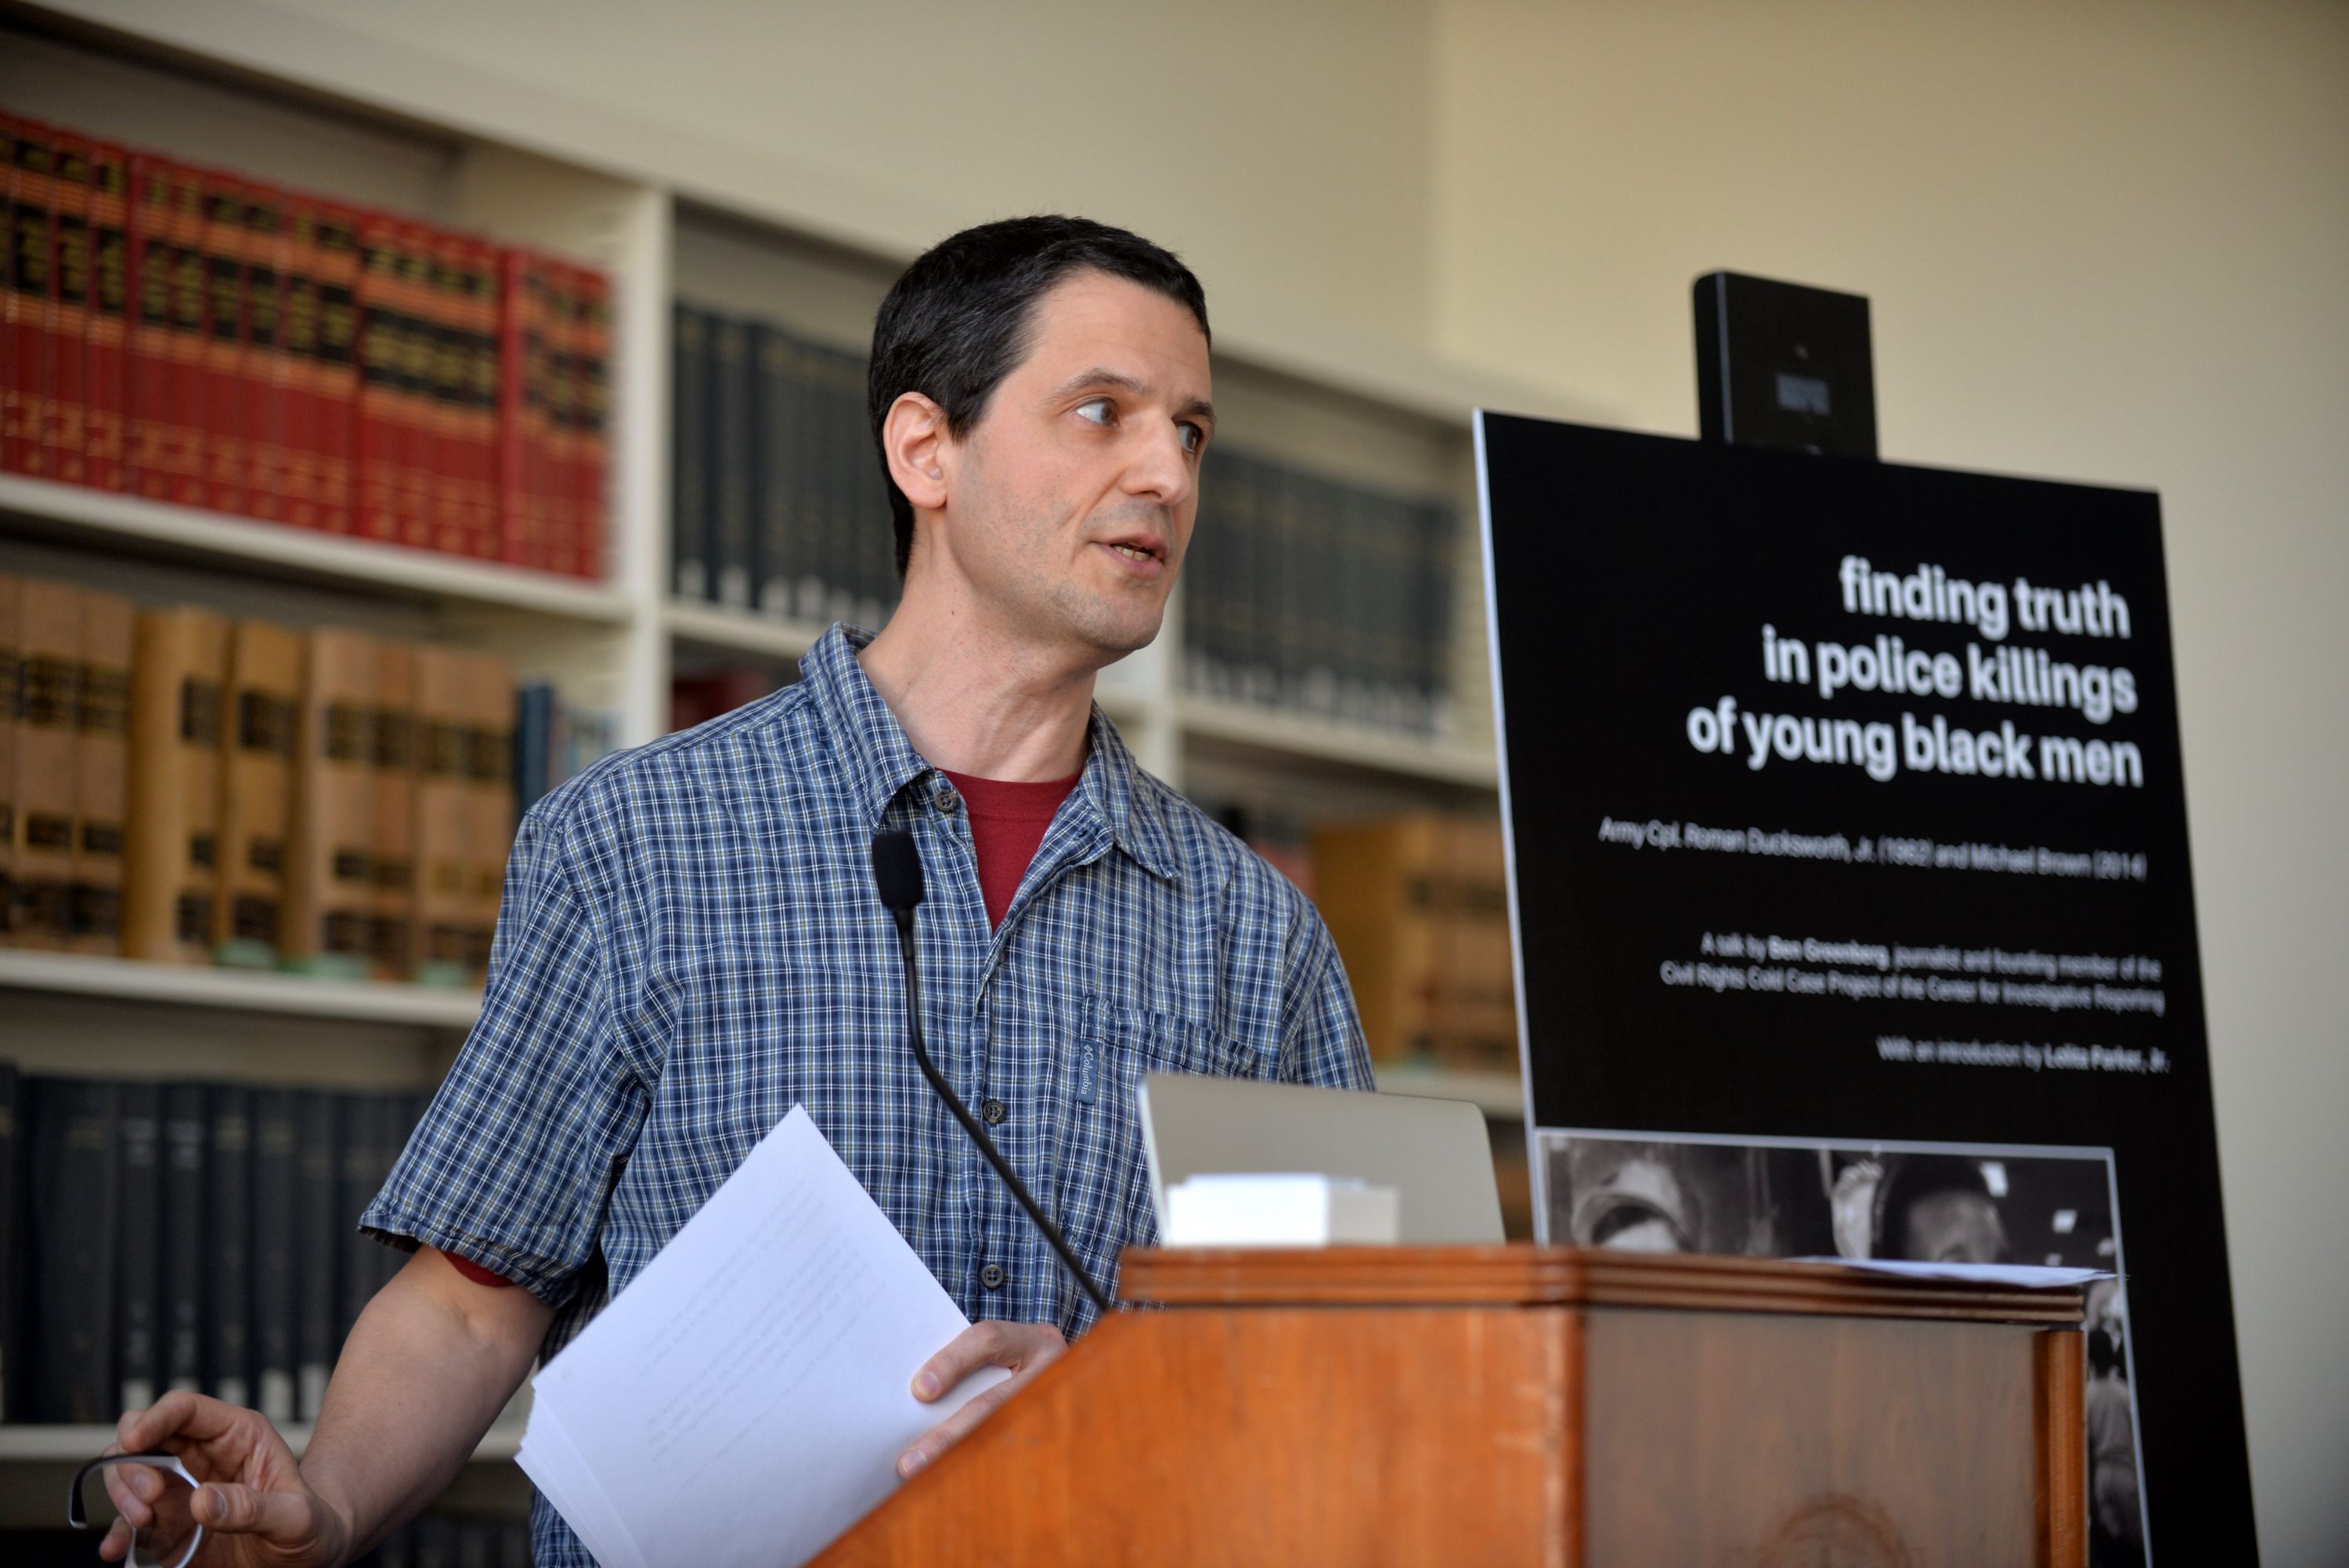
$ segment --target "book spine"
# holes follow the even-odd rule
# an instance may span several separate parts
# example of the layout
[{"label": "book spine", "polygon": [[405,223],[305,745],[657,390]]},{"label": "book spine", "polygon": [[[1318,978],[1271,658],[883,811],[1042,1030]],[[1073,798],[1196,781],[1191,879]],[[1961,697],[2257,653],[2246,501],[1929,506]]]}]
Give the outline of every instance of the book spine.
[{"label": "book spine", "polygon": [[151,1407],[162,1387],[161,1213],[163,1184],[161,1086],[153,1082],[126,1082],[119,1087],[119,1222],[116,1243],[117,1305],[116,1407],[119,1411]]},{"label": "book spine", "polygon": [[208,498],[207,460],[208,401],[211,376],[208,362],[212,336],[210,271],[204,248],[206,230],[202,181],[194,170],[175,164],[163,166],[169,196],[170,310],[171,325],[166,381],[167,441],[165,470],[169,477],[169,500],[181,504],[204,506]]},{"label": "book spine", "polygon": [[16,841],[16,909],[12,936],[18,946],[62,948],[69,938],[75,816],[76,716],[81,594],[65,584],[25,578],[19,592],[23,694],[17,738],[16,808],[22,823]]},{"label": "book spine", "polygon": [[519,687],[516,696],[517,707],[515,738],[515,809],[518,816],[526,812],[549,789],[549,754],[554,692],[549,683],[536,682]]},{"label": "book spine", "polygon": [[229,633],[225,620],[206,611],[182,608],[141,613],[135,623],[129,724],[123,905],[123,952],[128,957],[199,964],[209,959],[214,906],[218,901],[222,707]]},{"label": "book spine", "polygon": [[370,851],[376,829],[372,758],[379,648],[374,638],[352,631],[322,629],[306,634],[296,709],[285,901],[277,936],[280,964],[298,971],[347,978],[364,978],[373,961],[371,936],[377,899]]},{"label": "book spine", "polygon": [[303,1264],[295,1278],[295,1419],[316,1421],[338,1350],[336,1302],[339,1271],[336,1262],[342,1238],[337,1222],[336,1150],[338,1147],[337,1095],[326,1089],[304,1089],[296,1093],[295,1238]]},{"label": "book spine", "polygon": [[548,502],[548,569],[564,576],[576,573],[583,522],[578,508],[576,423],[579,369],[575,352],[577,300],[573,270],[551,259],[541,260],[547,283],[547,359],[546,480]]},{"label": "book spine", "polygon": [[469,757],[468,870],[468,981],[477,984],[485,972],[502,893],[505,866],[514,836],[515,745],[515,682],[512,667],[495,657],[475,655],[468,687],[471,696]]},{"label": "book spine", "polygon": [[232,629],[221,782],[221,827],[218,838],[221,891],[212,935],[216,962],[247,967],[274,965],[285,884],[295,707],[301,673],[302,646],[294,634],[266,623],[243,620]]},{"label": "book spine", "polygon": [[496,425],[496,502],[501,559],[509,565],[530,565],[530,521],[527,511],[530,477],[526,444],[529,438],[526,407],[529,393],[527,349],[533,329],[529,318],[535,298],[528,284],[528,253],[518,247],[503,247],[497,252],[498,284]]},{"label": "book spine", "polygon": [[425,645],[417,652],[417,710],[419,743],[416,815],[418,979],[438,985],[463,985],[471,971],[469,836],[470,801],[467,682],[471,671],[468,657],[452,648]]},{"label": "book spine", "polygon": [[88,481],[94,488],[122,492],[131,489],[130,404],[131,326],[138,297],[139,215],[129,200],[129,160],[123,148],[101,143],[94,147],[90,191],[91,279],[88,336],[88,411],[85,449]]},{"label": "book spine", "polygon": [[77,951],[118,954],[121,948],[121,902],[127,787],[126,760],[133,612],[127,598],[93,592],[81,593],[80,654],[77,663],[75,789],[76,818],[69,908],[70,944]]},{"label": "book spine", "polygon": [[53,321],[54,382],[48,420],[43,433],[49,473],[63,483],[88,483],[88,447],[89,322],[93,276],[90,222],[93,147],[85,138],[61,130],[55,136],[54,259],[57,303]]},{"label": "book spine", "polygon": [[282,1426],[296,1418],[298,1387],[295,1351],[297,1243],[296,1195],[300,1094],[287,1088],[257,1090],[252,1097],[251,1361],[256,1406],[268,1419]]},{"label": "book spine", "polygon": [[0,434],[0,467],[37,477],[52,477],[44,439],[55,391],[57,289],[55,264],[55,147],[49,128],[20,119],[15,122],[10,181],[10,214],[15,287],[9,297],[16,347],[13,394]]},{"label": "book spine", "polygon": [[490,561],[503,560],[504,548],[500,503],[500,348],[502,277],[497,247],[474,239],[465,243],[464,380],[461,401],[464,424],[469,550],[476,558]]},{"label": "book spine", "polygon": [[119,1225],[119,1086],[104,1080],[32,1079],[28,1265],[32,1306],[26,1370],[30,1383],[27,1413],[34,1422],[94,1425],[116,1416],[113,1357],[117,1288],[115,1246]]},{"label": "book spine", "polygon": [[311,263],[316,291],[316,345],[310,365],[316,407],[316,486],[321,530],[347,535],[358,531],[358,453],[361,378],[361,315],[358,301],[361,262],[359,214],[349,209],[321,203],[317,212],[315,253]]},{"label": "book spine", "polygon": [[711,438],[709,476],[712,521],[711,565],[714,574],[715,602],[730,608],[749,610],[756,567],[751,542],[750,363],[748,325],[737,317],[716,316],[710,331],[711,388],[709,413]]},{"label": "book spine", "polygon": [[413,548],[434,549],[439,454],[437,433],[439,406],[434,385],[438,314],[432,282],[434,232],[422,222],[404,221],[395,223],[394,247],[398,262],[398,313],[396,316],[397,415],[394,426],[396,498],[398,542]]},{"label": "book spine", "polygon": [[253,1091],[243,1085],[214,1084],[207,1088],[210,1236],[204,1264],[208,1314],[207,1391],[231,1406],[249,1406],[253,1401],[251,1323],[252,1265],[251,1219],[253,1143]]},{"label": "book spine", "polygon": [[[15,1063],[0,1057],[0,1257],[15,1260],[26,1257],[23,1174],[26,1128],[24,1081]],[[27,1419],[23,1395],[25,1362],[24,1319],[25,1269],[12,1265],[0,1279],[0,1423]]]},{"label": "book spine", "polygon": [[791,345],[780,330],[761,323],[750,327],[750,403],[749,417],[751,477],[752,546],[756,561],[752,602],[761,614],[785,619],[792,615],[792,579],[795,556],[792,546],[793,470],[790,396]]},{"label": "book spine", "polygon": [[575,454],[573,490],[575,521],[573,573],[594,582],[604,578],[607,555],[609,449],[612,417],[612,298],[608,276],[590,269],[575,269],[577,300],[574,399]]},{"label": "book spine", "polygon": [[426,256],[421,336],[426,360],[424,401],[426,490],[430,548],[448,555],[474,554],[466,410],[469,356],[467,261],[471,246],[461,236],[418,225],[415,238]]},{"label": "book spine", "polygon": [[169,163],[146,153],[132,153],[129,161],[133,289],[129,329],[129,468],[134,493],[157,501],[175,499],[170,463],[176,445],[172,428],[173,270],[171,245],[173,185]]},{"label": "book spine", "polygon": [[707,526],[710,487],[709,471],[710,357],[709,342],[709,318],[697,308],[679,300],[672,307],[671,359],[671,592],[681,600],[698,601],[712,597],[709,542]]},{"label": "book spine", "polygon": [[[0,945],[13,944],[18,904],[19,738],[24,700],[24,668],[22,619],[24,585],[17,578],[0,573]],[[0,1418],[5,1418],[5,1407],[0,1407]]]},{"label": "book spine", "polygon": [[313,532],[326,528],[321,481],[322,411],[319,377],[318,203],[308,197],[291,193],[285,199],[284,219],[280,377],[283,414],[282,480],[285,500],[285,521]]},{"label": "book spine", "polygon": [[526,294],[520,319],[523,336],[522,382],[523,430],[521,492],[526,509],[524,529],[527,544],[523,564],[543,571],[551,570],[554,555],[554,531],[557,523],[554,473],[554,304],[545,259],[524,252],[517,274]]},{"label": "book spine", "polygon": [[863,367],[851,355],[827,349],[827,444],[834,498],[833,514],[838,533],[836,545],[833,617],[873,630],[878,618],[872,612],[870,518],[864,512],[857,436],[862,425]]},{"label": "book spine", "polygon": [[406,330],[399,305],[401,292],[397,222],[387,214],[370,211],[362,216],[358,229],[363,268],[354,285],[357,313],[360,379],[357,396],[357,533],[385,543],[398,542],[404,482],[398,472],[403,449],[398,430],[405,409],[401,387]]},{"label": "book spine", "polygon": [[247,325],[243,433],[247,448],[247,512],[259,521],[293,522],[295,490],[289,405],[295,393],[292,384],[291,341],[286,324],[293,244],[286,195],[265,185],[247,184],[242,204],[243,258],[246,270]]},{"label": "book spine", "polygon": [[381,980],[410,979],[416,964],[418,742],[417,707],[418,650],[410,644],[387,640],[378,646],[369,758],[373,792],[372,872],[374,886],[370,946],[373,975]]},{"label": "book spine", "polygon": [[205,1281],[211,1245],[210,1117],[204,1085],[171,1082],[163,1090],[163,1146],[164,1162],[161,1287],[164,1377],[171,1389],[201,1392],[204,1388],[207,1308]]},{"label": "book spine", "polygon": [[245,423],[251,401],[247,392],[250,277],[245,257],[244,191],[242,182],[221,171],[202,171],[198,176],[203,221],[202,246],[207,300],[207,331],[203,364],[204,504],[215,511],[241,514],[250,512],[250,449]]},{"label": "book spine", "polygon": [[1415,684],[1413,726],[1424,733],[1448,732],[1454,720],[1451,678],[1450,642],[1458,530],[1452,510],[1439,503],[1422,507],[1423,561],[1420,583],[1425,609],[1418,679]]},{"label": "book spine", "polygon": [[21,469],[20,429],[25,416],[23,405],[26,391],[21,360],[20,318],[28,302],[20,292],[17,260],[18,238],[15,220],[15,196],[18,180],[16,164],[21,122],[14,116],[0,111],[0,471],[17,471]]}]

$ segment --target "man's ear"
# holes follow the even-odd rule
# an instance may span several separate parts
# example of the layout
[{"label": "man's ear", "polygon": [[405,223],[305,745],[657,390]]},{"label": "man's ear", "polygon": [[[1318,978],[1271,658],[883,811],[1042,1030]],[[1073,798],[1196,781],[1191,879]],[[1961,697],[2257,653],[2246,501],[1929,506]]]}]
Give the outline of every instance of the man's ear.
[{"label": "man's ear", "polygon": [[881,435],[882,448],[891,478],[916,510],[935,511],[944,509],[953,453],[944,410],[929,397],[917,392],[905,392],[896,398],[885,415]]}]

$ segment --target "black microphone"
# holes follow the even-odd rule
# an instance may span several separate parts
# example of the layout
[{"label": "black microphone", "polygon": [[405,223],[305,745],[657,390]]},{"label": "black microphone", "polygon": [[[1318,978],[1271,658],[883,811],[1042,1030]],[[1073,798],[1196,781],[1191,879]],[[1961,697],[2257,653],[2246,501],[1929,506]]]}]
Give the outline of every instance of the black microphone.
[{"label": "black microphone", "polygon": [[1115,1303],[1091,1276],[1059,1229],[1040,1206],[979,1123],[934,1064],[926,1049],[918,986],[914,912],[925,894],[924,874],[917,848],[910,832],[892,830],[877,833],[872,842],[873,869],[879,899],[893,917],[901,944],[913,1051],[920,1070],[1058,1255],[1060,1262],[1103,1316],[1118,1309]]}]

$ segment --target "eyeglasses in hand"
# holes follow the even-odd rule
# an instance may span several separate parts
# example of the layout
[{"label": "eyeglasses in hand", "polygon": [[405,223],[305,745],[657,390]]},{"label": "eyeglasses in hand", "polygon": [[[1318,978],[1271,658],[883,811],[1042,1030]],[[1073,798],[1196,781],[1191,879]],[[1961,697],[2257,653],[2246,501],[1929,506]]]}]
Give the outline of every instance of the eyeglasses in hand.
[{"label": "eyeglasses in hand", "polygon": [[[192,1502],[199,1482],[177,1456],[166,1453],[111,1454],[86,1463],[75,1476],[68,1505],[68,1523],[76,1531],[91,1529],[93,1517],[109,1529],[118,1521],[131,1531],[131,1548],[125,1561],[129,1568],[181,1568],[192,1560],[203,1538],[203,1528],[192,1516]],[[134,1499],[147,1511],[148,1523],[131,1527],[121,1504]],[[94,1491],[97,1509],[86,1508],[86,1497]]]}]

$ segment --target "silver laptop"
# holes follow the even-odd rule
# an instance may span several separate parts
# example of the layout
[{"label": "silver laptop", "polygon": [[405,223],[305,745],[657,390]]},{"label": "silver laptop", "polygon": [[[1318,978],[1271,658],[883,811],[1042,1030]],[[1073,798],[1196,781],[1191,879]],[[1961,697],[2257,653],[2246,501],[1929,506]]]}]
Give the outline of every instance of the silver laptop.
[{"label": "silver laptop", "polygon": [[1162,1234],[1167,1227],[1167,1190],[1195,1174],[1306,1172],[1356,1179],[1398,1191],[1400,1240],[1406,1243],[1498,1243],[1505,1240],[1487,1124],[1478,1107],[1463,1102],[1234,1079],[1152,1073],[1137,1090],[1155,1212]]}]

